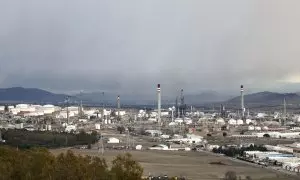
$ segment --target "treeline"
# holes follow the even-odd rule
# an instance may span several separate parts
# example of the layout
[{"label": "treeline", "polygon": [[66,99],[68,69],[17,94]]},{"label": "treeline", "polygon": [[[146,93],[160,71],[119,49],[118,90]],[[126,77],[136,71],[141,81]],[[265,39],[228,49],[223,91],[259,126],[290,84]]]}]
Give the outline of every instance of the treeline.
[{"label": "treeline", "polygon": [[77,134],[71,133],[64,133],[44,131],[32,131],[13,129],[7,129],[9,130],[2,129],[1,131],[2,135],[2,139],[6,140],[5,144],[8,145],[15,147],[22,148],[43,147],[50,148],[54,148],[70,146],[81,145],[86,145],[95,143],[98,139],[97,133],[95,132],[88,134],[84,132],[81,132]]},{"label": "treeline", "polygon": [[55,156],[46,149],[34,148],[27,150],[18,150],[15,148],[1,146],[0,149],[0,180],[138,180],[142,179],[143,169],[136,160],[133,160],[130,154],[120,155],[115,158],[111,163],[113,165],[109,169],[107,163],[104,158],[85,156],[77,156],[71,151],[67,151],[64,155],[63,153],[57,156]]},{"label": "treeline", "polygon": [[230,157],[243,156],[243,153],[246,151],[262,151],[264,152],[268,150],[263,146],[259,145],[260,146],[255,145],[251,145],[248,147],[244,147],[238,148],[234,147],[224,148],[220,147],[218,148],[214,148],[212,151],[215,153],[223,154]]}]

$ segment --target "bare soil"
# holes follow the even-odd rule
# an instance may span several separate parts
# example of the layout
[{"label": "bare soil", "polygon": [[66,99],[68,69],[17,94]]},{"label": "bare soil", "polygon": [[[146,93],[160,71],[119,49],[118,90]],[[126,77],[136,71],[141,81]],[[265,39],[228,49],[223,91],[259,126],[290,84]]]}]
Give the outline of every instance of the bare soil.
[{"label": "bare soil", "polygon": [[[221,157],[208,154],[204,152],[182,152],[178,151],[174,152],[166,151],[129,151],[133,156],[143,167],[145,176],[152,175],[158,175],[179,176],[184,176],[189,179],[198,180],[219,180],[224,177],[224,174],[228,171],[235,171],[243,180],[247,176],[251,176],[253,180],[295,180],[300,178],[294,177],[267,169],[266,168],[256,167],[239,162],[233,161],[225,157]],[[86,150],[72,149],[76,154],[94,156],[103,156],[96,150]],[[103,157],[109,162],[116,156],[119,154],[125,153],[125,151],[113,151],[105,151]],[[50,151],[56,155],[67,150],[68,149],[58,149]],[[212,163],[217,162],[219,163]]]}]

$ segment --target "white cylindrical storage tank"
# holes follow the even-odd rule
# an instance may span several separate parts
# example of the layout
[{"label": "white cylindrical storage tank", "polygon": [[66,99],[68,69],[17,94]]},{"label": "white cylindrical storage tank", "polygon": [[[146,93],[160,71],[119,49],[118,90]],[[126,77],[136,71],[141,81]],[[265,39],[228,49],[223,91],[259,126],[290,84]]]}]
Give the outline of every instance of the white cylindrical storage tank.
[{"label": "white cylindrical storage tank", "polygon": [[255,127],[250,125],[249,127],[248,125],[248,130],[251,131],[252,131],[256,128]]},{"label": "white cylindrical storage tank", "polygon": [[225,122],[223,118],[218,118],[216,121],[217,124],[225,124]]},{"label": "white cylindrical storage tank", "polygon": [[176,126],[178,124],[174,122],[172,122],[168,124],[170,125],[168,126]]},{"label": "white cylindrical storage tank", "polygon": [[21,124],[17,124],[15,125],[16,129],[23,129],[23,123],[19,123]]},{"label": "white cylindrical storage tank", "polygon": [[251,119],[246,119],[246,124],[250,124],[252,121]]},{"label": "white cylindrical storage tank", "polygon": [[100,126],[101,128],[100,124],[96,123],[98,124],[95,124],[95,128],[96,130],[100,130]]},{"label": "white cylindrical storage tank", "polygon": [[238,121],[237,119],[237,125],[243,125],[244,124],[243,120],[239,119]]},{"label": "white cylindrical storage tank", "polygon": [[142,145],[137,145],[136,148],[136,150],[142,150]]},{"label": "white cylindrical storage tank", "polygon": [[255,130],[257,131],[261,131],[262,128],[258,126],[255,126]]},{"label": "white cylindrical storage tank", "polygon": [[270,129],[266,126],[265,125],[262,129],[266,131]]},{"label": "white cylindrical storage tank", "polygon": [[47,125],[46,128],[49,132],[50,131],[52,130],[52,126],[51,125]]},{"label": "white cylindrical storage tank", "polygon": [[232,125],[236,125],[237,121],[234,119],[230,119],[228,122],[228,124]]}]

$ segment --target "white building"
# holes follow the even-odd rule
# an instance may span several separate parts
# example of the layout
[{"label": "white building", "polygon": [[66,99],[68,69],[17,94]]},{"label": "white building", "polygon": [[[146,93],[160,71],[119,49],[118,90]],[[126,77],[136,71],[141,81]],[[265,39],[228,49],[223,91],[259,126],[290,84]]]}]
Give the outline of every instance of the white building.
[{"label": "white building", "polygon": [[65,129],[66,132],[71,132],[73,130],[74,132],[77,128],[76,125],[67,125]]},{"label": "white building", "polygon": [[107,143],[112,144],[116,144],[120,143],[120,140],[116,138],[112,137],[108,139]]}]

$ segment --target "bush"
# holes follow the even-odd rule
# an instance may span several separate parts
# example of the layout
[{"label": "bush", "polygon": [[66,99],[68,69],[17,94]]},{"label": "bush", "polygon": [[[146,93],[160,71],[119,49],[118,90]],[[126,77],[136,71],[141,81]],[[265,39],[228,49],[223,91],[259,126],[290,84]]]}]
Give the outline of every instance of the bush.
[{"label": "bush", "polygon": [[84,132],[80,132],[79,134],[63,133],[44,131],[32,131],[12,129],[8,129],[8,130],[3,129],[1,130],[3,138],[5,141],[6,139],[6,144],[12,146],[22,148],[41,147],[54,148],[68,146],[83,145],[94,144],[98,139],[97,134],[93,133],[91,135]]},{"label": "bush", "polygon": [[106,180],[120,179],[121,180],[142,180],[143,169],[137,162],[133,160],[130,154],[120,155],[115,158],[112,163],[113,164],[111,169],[109,169],[105,159],[97,157],[81,156],[75,155],[72,151],[68,151],[57,156],[55,156],[46,149],[34,148],[30,150],[18,150],[14,148],[6,147],[1,146],[0,149],[0,179],[11,180],[19,180],[23,179],[38,180],[85,180],[89,179]]}]

